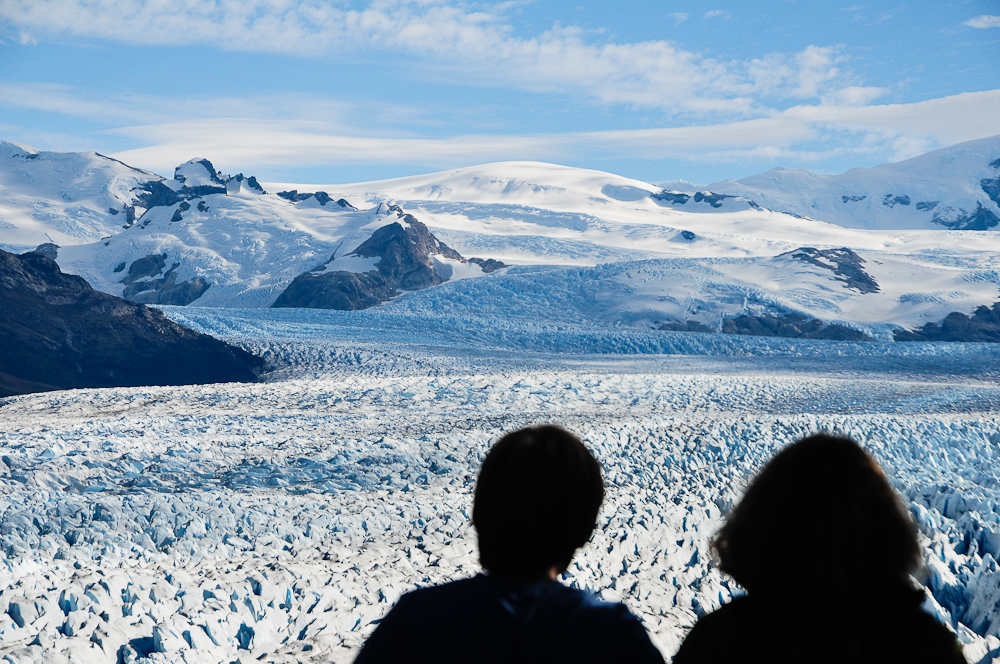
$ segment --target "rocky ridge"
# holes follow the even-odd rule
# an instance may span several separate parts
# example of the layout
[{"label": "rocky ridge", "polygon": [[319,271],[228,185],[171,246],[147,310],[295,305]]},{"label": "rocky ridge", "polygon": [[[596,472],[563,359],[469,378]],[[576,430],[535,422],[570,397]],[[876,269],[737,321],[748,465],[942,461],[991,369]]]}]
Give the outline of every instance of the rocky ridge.
[{"label": "rocky ridge", "polygon": [[450,275],[446,274],[440,259],[479,266],[485,274],[507,266],[494,259],[466,259],[435,237],[424,224],[397,206],[391,205],[388,209],[400,220],[382,226],[373,232],[371,236],[346,255],[347,258],[376,259],[371,268],[359,271],[328,269],[338,258],[336,252],[323,264],[296,277],[274,302],[273,307],[301,307],[346,310],[364,309],[392,299],[401,291],[420,290],[446,282]]},{"label": "rocky ridge", "polygon": [[172,322],[159,311],[93,289],[83,278],[63,273],[55,261],[36,251],[18,255],[0,251],[0,310],[5,312],[0,321],[0,396],[69,388],[188,384],[255,381],[264,364],[261,359],[241,349]]}]

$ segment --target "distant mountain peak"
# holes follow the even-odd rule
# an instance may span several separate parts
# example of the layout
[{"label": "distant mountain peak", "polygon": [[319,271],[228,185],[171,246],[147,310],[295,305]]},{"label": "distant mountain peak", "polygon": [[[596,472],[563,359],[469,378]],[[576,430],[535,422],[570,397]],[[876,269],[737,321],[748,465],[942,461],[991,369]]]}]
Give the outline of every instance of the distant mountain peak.
[{"label": "distant mountain peak", "polygon": [[854,168],[838,175],[822,175],[803,169],[777,168],[739,180],[729,180],[711,185],[711,191],[747,197],[769,209],[825,221],[847,227],[877,230],[910,229],[997,230],[1000,226],[1000,135],[948,147],[896,163],[884,164],[869,168]]}]

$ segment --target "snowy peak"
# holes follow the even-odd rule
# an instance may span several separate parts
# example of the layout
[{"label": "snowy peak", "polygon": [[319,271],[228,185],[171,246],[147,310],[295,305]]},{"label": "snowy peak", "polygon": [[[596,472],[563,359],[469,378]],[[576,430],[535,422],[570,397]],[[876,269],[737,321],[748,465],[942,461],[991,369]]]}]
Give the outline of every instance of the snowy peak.
[{"label": "snowy peak", "polygon": [[119,161],[94,152],[60,152],[44,151],[18,143],[0,141],[0,247],[19,253],[43,243],[67,246],[96,241],[117,233],[125,223],[125,210],[137,203],[135,188],[148,182],[161,180],[160,176],[131,167]]},{"label": "snowy peak", "polygon": [[338,192],[348,195],[368,195],[372,203],[381,200],[452,202],[484,204],[516,204],[560,209],[580,207],[581,203],[592,202],[606,203],[610,200],[617,200],[601,192],[608,184],[616,191],[640,190],[646,192],[639,197],[648,196],[659,189],[655,185],[605,172],[539,162],[522,161],[518,162],[499,162],[423,175],[373,182],[368,182],[335,186]]},{"label": "snowy peak", "polygon": [[[267,193],[253,176],[245,177],[241,172],[234,176],[219,174],[208,159],[197,158],[176,166],[173,180],[161,180],[148,182],[139,186],[136,195],[137,205],[126,209],[126,228],[139,219],[146,225],[151,220],[146,216],[149,210],[160,207],[176,207],[171,221],[179,221],[183,219],[183,214],[192,207],[190,201],[218,194],[228,196],[252,195],[257,196]],[[206,212],[209,204],[203,201],[197,203],[199,211]]]},{"label": "snowy peak", "polygon": [[219,175],[209,160],[200,158],[196,158],[175,167],[174,180],[187,187],[214,186],[225,187],[226,183]]},{"label": "snowy peak", "polygon": [[424,224],[398,206],[386,206],[386,216],[378,217],[384,207],[380,204],[375,212],[371,235],[355,247],[342,254],[343,242],[327,262],[298,276],[277,299],[272,307],[304,307],[346,310],[364,309],[390,300],[402,291],[416,291],[439,285],[447,281],[486,274],[507,266],[493,259],[466,259],[435,237]]},{"label": "snowy peak", "polygon": [[801,169],[778,168],[737,181],[731,180],[711,185],[711,190],[751,198],[767,208],[826,221],[853,228],[880,229],[903,229],[1000,230],[1000,135],[940,149],[899,163],[852,169],[840,175],[828,176]]}]

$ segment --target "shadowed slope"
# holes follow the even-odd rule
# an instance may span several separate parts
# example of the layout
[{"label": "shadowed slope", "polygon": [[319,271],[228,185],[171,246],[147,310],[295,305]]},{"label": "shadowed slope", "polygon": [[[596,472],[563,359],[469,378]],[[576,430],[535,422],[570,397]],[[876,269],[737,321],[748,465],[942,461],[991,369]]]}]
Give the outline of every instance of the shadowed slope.
[{"label": "shadowed slope", "polygon": [[0,396],[30,392],[70,388],[184,384],[255,381],[264,361],[245,351],[172,322],[158,311],[95,290],[81,277],[63,274],[54,260],[34,252],[18,255],[0,251],[0,370]]}]

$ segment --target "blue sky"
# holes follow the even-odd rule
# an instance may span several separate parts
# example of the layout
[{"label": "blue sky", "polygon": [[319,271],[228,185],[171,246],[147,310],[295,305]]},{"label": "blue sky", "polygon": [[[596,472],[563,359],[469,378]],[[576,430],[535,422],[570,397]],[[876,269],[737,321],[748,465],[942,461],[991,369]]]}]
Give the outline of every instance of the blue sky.
[{"label": "blue sky", "polygon": [[538,160],[606,170],[652,182],[679,179],[706,183],[786,165],[831,173],[901,159],[958,142],[1000,134],[1000,1],[863,4],[772,0],[753,3],[633,2],[629,4],[516,0],[502,2],[270,0],[2,0],[0,8],[0,138],[58,150],[95,150],[168,176],[175,165],[192,157],[208,157],[224,172],[242,171],[268,181],[329,183],[379,179],[502,160]]}]

